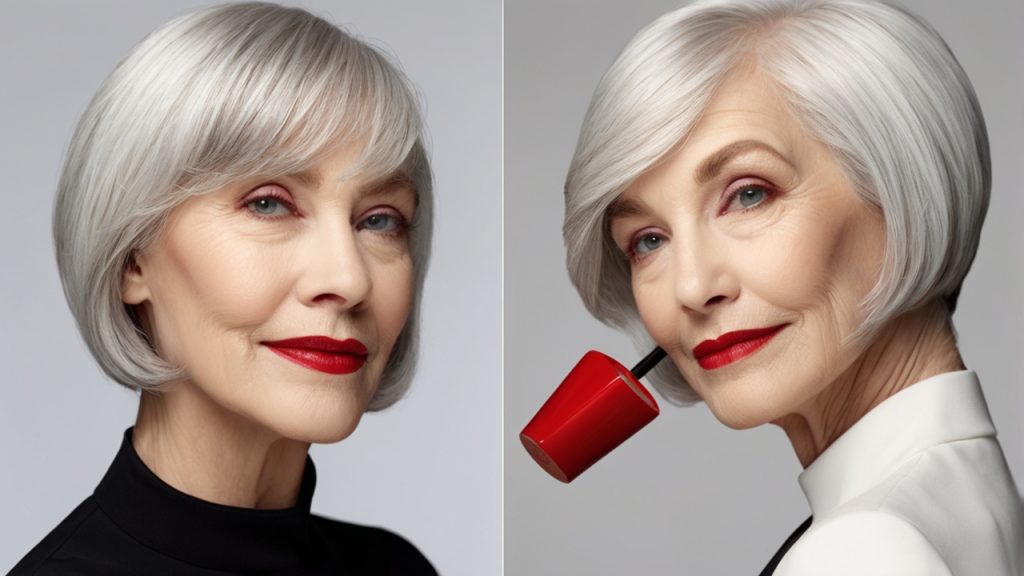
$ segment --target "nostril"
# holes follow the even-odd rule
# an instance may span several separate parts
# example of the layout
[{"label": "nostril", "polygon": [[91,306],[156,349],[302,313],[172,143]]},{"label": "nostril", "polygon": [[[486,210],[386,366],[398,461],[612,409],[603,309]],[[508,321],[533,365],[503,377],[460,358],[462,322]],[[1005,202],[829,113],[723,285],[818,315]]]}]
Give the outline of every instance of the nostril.
[{"label": "nostril", "polygon": [[347,301],[345,298],[337,294],[329,293],[324,293],[317,296],[312,300],[315,302],[332,301],[336,301],[343,304]]},{"label": "nostril", "polygon": [[721,295],[720,295],[713,297],[708,300],[705,305],[711,305],[716,304],[721,301],[725,299],[725,296]]}]

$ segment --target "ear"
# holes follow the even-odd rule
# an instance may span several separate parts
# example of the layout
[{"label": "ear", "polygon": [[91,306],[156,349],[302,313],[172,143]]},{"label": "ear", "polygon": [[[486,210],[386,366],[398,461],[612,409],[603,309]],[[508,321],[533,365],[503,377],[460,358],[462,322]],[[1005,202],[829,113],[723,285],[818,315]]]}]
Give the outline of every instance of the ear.
[{"label": "ear", "polygon": [[139,263],[140,258],[138,252],[133,250],[125,266],[122,279],[121,292],[121,299],[125,304],[134,305],[139,304],[150,299],[150,292]]}]

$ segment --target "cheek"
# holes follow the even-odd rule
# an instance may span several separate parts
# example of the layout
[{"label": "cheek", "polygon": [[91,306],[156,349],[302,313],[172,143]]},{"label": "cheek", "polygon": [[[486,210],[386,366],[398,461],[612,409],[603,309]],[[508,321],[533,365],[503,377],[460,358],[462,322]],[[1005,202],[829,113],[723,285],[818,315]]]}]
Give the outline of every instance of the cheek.
[{"label": "cheek", "polygon": [[[746,285],[770,306],[788,313],[795,321],[801,338],[793,344],[798,356],[819,359],[818,369],[830,375],[848,365],[856,351],[843,348],[844,338],[855,330],[863,320],[864,314],[860,305],[877,278],[884,253],[884,221],[858,203],[810,212],[804,216],[773,228],[771,241],[764,243],[772,249],[758,251],[750,267]],[[831,376],[822,375],[817,381],[828,381]]]},{"label": "cheek", "polygon": [[746,281],[742,283],[760,298],[781,309],[798,312],[813,308],[826,299],[830,289],[832,251],[836,243],[832,233],[828,227],[809,220],[805,222],[791,222],[779,225],[763,238],[743,256]]},{"label": "cheek", "polygon": [[380,259],[369,256],[367,264],[373,287],[371,296],[370,308],[373,310],[381,346],[389,349],[397,338],[405,324],[411,309],[413,293],[413,265],[409,255],[405,254],[394,258]]},{"label": "cheek", "polygon": [[680,337],[680,322],[681,314],[676,305],[674,279],[670,263],[672,256],[666,248],[665,253],[659,254],[656,260],[634,271],[631,278],[631,287],[640,318],[651,338],[667,351],[677,348]]},{"label": "cheek", "polygon": [[854,309],[873,284],[884,248],[884,235],[881,231],[881,220],[856,207],[810,210],[779,223],[741,255],[736,255],[736,261],[744,260],[747,279],[744,283],[758,295],[773,305],[795,312],[815,310]]},{"label": "cheek", "polygon": [[[247,347],[250,333],[271,317],[288,291],[288,279],[294,260],[286,247],[246,241],[217,230],[195,225],[189,228],[190,234],[169,237],[159,265],[155,302],[158,334],[164,342],[168,359],[186,365],[210,360],[209,356],[223,354],[239,345]],[[164,334],[163,326],[172,328]]]}]

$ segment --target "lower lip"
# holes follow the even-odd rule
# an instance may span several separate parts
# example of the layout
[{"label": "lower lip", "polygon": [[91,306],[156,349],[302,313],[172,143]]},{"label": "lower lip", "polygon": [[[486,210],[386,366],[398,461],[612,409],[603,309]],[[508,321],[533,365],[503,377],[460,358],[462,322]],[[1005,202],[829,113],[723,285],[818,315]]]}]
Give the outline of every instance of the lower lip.
[{"label": "lower lip", "polygon": [[307,368],[330,374],[348,374],[359,370],[364,364],[367,356],[341,353],[331,353],[313,350],[267,346],[274,352],[284,358]]},{"label": "lower lip", "polygon": [[780,332],[782,327],[777,330],[769,334],[756,338],[737,343],[727,348],[699,358],[697,360],[700,366],[706,370],[712,370],[723,367],[754,353],[766,344]]}]

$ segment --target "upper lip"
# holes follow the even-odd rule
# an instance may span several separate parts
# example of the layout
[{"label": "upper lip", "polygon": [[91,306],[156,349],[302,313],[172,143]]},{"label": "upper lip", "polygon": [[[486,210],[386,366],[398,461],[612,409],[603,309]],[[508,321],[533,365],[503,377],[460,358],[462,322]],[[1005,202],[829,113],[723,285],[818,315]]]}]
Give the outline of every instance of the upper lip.
[{"label": "upper lip", "polygon": [[745,330],[734,331],[723,334],[716,339],[703,341],[694,348],[694,354],[695,358],[699,358],[709,355],[745,341],[761,337],[781,329],[785,324],[768,327]]},{"label": "upper lip", "polygon": [[305,336],[296,338],[274,341],[267,341],[263,343],[270,346],[319,351],[333,353],[340,353],[364,356],[368,354],[366,346],[358,340],[351,338],[340,340],[325,336]]}]

